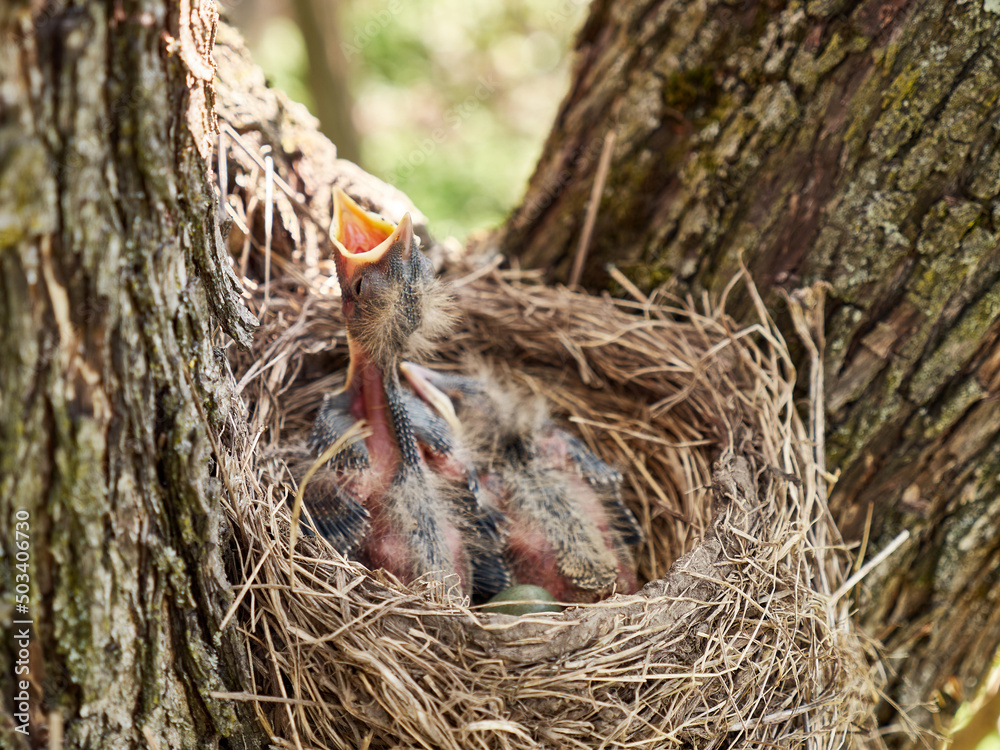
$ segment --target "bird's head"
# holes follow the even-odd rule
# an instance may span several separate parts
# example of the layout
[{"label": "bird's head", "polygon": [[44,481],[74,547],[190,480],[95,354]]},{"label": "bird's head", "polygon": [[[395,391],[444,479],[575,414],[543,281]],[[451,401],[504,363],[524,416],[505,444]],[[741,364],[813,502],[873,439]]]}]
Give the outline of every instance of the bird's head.
[{"label": "bird's head", "polygon": [[336,252],[335,262],[341,288],[353,363],[360,355],[383,369],[394,367],[403,356],[412,356],[428,346],[450,323],[449,297],[441,292],[430,262],[419,249],[409,214],[405,214],[396,226],[367,212],[338,188],[334,194],[334,223],[333,242]]}]

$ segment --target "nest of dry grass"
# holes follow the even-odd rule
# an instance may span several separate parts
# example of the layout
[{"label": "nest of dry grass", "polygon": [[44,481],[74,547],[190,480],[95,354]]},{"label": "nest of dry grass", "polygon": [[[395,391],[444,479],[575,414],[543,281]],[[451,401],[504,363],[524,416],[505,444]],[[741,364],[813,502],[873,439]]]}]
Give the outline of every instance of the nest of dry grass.
[{"label": "nest of dry grass", "polygon": [[[288,264],[273,264],[271,282],[254,290],[252,304],[264,312],[256,350],[235,359],[239,386],[248,405],[261,500],[231,507],[238,597],[234,610],[252,662],[258,714],[279,746],[326,748],[483,748],[844,747],[867,735],[875,702],[870,672],[842,600],[832,597],[849,564],[826,508],[822,447],[801,419],[792,396],[795,374],[785,343],[758,302],[759,323],[738,329],[719,307],[700,311],[655,300],[625,302],[542,286],[528,275],[489,267],[456,269],[455,291],[462,325],[440,350],[436,367],[460,367],[470,356],[499,364],[516,381],[551,400],[554,415],[626,475],[627,499],[646,532],[639,573],[650,582],[638,594],[552,613],[520,617],[479,613],[432,586],[405,587],[338,555],[322,538],[300,538],[290,556],[288,502],[295,484],[282,459],[283,447],[307,433],[323,395],[341,379],[347,349],[332,265],[320,259],[308,277]],[[809,413],[821,413],[815,388]]]}]

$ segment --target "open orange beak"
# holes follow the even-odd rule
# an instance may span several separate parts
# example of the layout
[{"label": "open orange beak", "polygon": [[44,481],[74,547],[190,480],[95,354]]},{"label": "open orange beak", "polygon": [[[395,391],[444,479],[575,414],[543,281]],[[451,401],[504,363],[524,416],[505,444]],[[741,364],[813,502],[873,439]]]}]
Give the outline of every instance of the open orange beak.
[{"label": "open orange beak", "polygon": [[332,239],[337,252],[336,265],[342,289],[348,289],[359,269],[381,262],[390,252],[398,253],[401,260],[409,260],[413,243],[412,221],[408,212],[395,227],[389,222],[366,211],[341,189],[334,188],[334,231]]}]

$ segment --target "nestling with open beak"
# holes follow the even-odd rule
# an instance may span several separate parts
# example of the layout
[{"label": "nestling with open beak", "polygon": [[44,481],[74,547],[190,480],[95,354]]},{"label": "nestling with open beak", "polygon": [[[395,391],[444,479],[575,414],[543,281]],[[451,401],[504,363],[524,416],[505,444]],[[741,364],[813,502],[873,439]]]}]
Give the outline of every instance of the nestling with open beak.
[{"label": "nestling with open beak", "polygon": [[367,421],[372,434],[332,458],[328,474],[307,491],[306,502],[319,531],[341,550],[374,568],[381,567],[407,582],[421,576],[457,576],[464,593],[481,603],[515,582],[541,585],[560,601],[593,602],[613,592],[632,593],[637,588],[634,558],[629,547],[642,539],[637,524],[620,499],[621,476],[570,435],[555,427],[542,405],[498,384],[485,372],[473,377],[441,373],[403,360],[426,352],[435,338],[450,327],[450,302],[418,247],[408,215],[396,227],[364,211],[340,191],[335,197],[335,260],[342,291],[351,360],[343,391],[327,396],[314,424],[310,445],[321,453],[361,418]]},{"label": "nestling with open beak", "polygon": [[[365,419],[372,435],[348,447],[331,461],[331,472],[313,486],[305,499],[319,531],[341,550],[373,568],[383,568],[405,582],[427,575],[441,578],[456,574],[462,590],[477,600],[488,598],[509,584],[501,554],[498,512],[480,504],[478,483],[436,412],[400,385],[399,366],[404,355],[419,355],[451,324],[450,305],[425,256],[419,251],[409,214],[396,227],[364,211],[345,192],[335,193],[335,262],[342,292],[350,359],[344,390],[326,397],[314,425],[310,445],[321,453],[358,420]],[[418,441],[416,430],[421,430],[424,440]]]}]

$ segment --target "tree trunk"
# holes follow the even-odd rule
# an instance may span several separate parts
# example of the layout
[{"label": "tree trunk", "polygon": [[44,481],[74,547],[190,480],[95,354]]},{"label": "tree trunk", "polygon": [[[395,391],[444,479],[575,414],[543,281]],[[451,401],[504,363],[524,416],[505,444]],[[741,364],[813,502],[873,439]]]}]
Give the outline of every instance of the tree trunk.
[{"label": "tree trunk", "polygon": [[4,560],[27,562],[4,575],[4,602],[17,598],[17,612],[4,617],[0,662],[7,715],[3,745],[60,747],[179,748],[260,745],[253,714],[213,696],[214,692],[246,689],[246,654],[232,626],[219,631],[232,597],[221,564],[221,500],[246,491],[230,451],[241,439],[242,417],[234,406],[225,358],[213,343],[214,324],[245,346],[255,323],[238,298],[239,289],[224,254],[207,167],[214,141],[212,46],[217,18],[213,2],[124,3],[6,3],[0,11],[0,487]]},{"label": "tree trunk", "polygon": [[[993,1],[813,0],[807,3],[682,0],[622,3],[598,0],[578,38],[575,75],[525,199],[500,236],[503,247],[527,265],[548,267],[552,279],[566,279],[577,248],[600,156],[610,133],[616,135],[582,280],[591,287],[606,285],[605,263],[615,263],[643,291],[668,281],[676,293],[721,292],[743,259],[775,311],[779,292],[822,280],[830,285],[826,315],[827,454],[840,475],[831,502],[848,541],[867,539],[868,558],[905,527],[912,541],[868,578],[859,602],[861,621],[886,644],[890,699],[903,706],[921,729],[941,729],[958,704],[980,684],[1000,641],[1000,440],[1000,251],[999,6]],[[881,716],[887,727],[905,721],[887,701]],[[889,734],[890,745],[912,747],[915,739]],[[730,299],[731,312],[745,310],[746,300]]]}]

